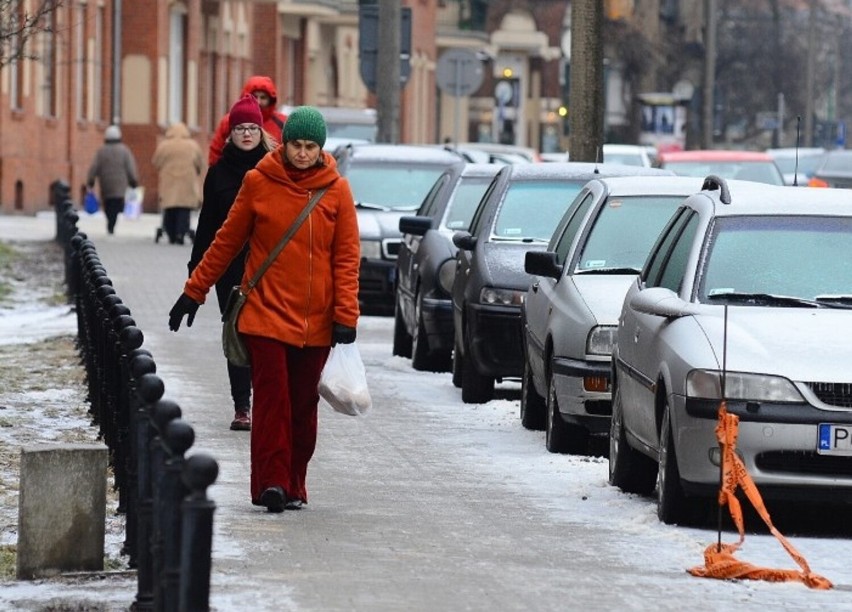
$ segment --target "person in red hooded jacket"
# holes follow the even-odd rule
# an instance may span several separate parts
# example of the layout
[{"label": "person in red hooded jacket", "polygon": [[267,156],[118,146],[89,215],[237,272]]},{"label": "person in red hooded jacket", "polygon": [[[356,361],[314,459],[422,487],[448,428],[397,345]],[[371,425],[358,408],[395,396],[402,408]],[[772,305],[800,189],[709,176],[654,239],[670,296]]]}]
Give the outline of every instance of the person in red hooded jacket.
[{"label": "person in red hooded jacket", "polygon": [[[274,140],[276,145],[282,141],[282,132],[287,116],[276,110],[277,100],[277,90],[271,78],[266,76],[255,75],[248,78],[244,86],[240,97],[250,94],[256,98],[260,106],[263,119],[262,127]],[[210,142],[208,156],[208,166],[212,167],[221,156],[225,145],[230,134],[229,112],[222,117]]]}]

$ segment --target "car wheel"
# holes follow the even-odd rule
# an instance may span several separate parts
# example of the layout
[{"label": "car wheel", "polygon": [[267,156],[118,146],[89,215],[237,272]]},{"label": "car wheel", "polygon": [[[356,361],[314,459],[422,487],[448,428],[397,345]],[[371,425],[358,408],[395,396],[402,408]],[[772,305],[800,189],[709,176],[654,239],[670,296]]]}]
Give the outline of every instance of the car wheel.
[{"label": "car wheel", "polygon": [[469,351],[466,351],[462,356],[462,401],[465,403],[484,403],[489,401],[493,398],[494,388],[494,378],[480,374],[475,365]]},{"label": "car wheel", "polygon": [[400,309],[398,298],[395,302],[394,324],[392,355],[410,358],[412,354],[412,339],[406,330]]},{"label": "car wheel", "polygon": [[419,294],[416,302],[415,319],[415,332],[412,338],[412,367],[417,371],[445,372],[449,370],[449,365],[450,355],[449,351],[430,351],[425,328],[422,317],[421,304]]},{"label": "car wheel", "polygon": [[522,424],[526,429],[539,431],[545,429],[546,409],[546,402],[544,398],[537,393],[534,386],[531,369],[528,362],[525,359],[521,391],[520,414],[520,419]]},{"label": "car wheel", "polygon": [[659,520],[667,524],[681,523],[686,517],[686,500],[680,480],[679,468],[677,462],[672,429],[670,407],[667,402],[664,411],[660,433],[659,458],[657,481],[657,512]]},{"label": "car wheel", "polygon": [[629,446],[624,429],[623,415],[624,411],[620,389],[616,385],[613,391],[611,424],[609,435],[609,483],[626,492],[647,495],[653,492],[657,477],[657,467],[652,460],[645,455]]},{"label": "car wheel", "polygon": [[457,337],[454,341],[454,348],[452,356],[452,383],[457,388],[461,388],[463,379],[461,351],[458,344]]},{"label": "car wheel", "polygon": [[581,454],[587,452],[589,435],[586,429],[574,424],[566,423],[559,412],[558,401],[553,377],[551,376],[548,388],[548,393],[545,414],[546,414],[545,427],[546,436],[545,440],[547,450],[552,453],[558,453]]}]

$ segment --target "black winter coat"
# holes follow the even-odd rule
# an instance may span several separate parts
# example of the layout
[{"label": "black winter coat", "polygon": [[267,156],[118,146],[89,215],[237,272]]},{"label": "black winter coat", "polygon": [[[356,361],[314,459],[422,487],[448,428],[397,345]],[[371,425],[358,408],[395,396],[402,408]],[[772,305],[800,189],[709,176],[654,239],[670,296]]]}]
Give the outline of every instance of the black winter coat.
[{"label": "black winter coat", "polygon": [[[239,191],[244,175],[264,157],[267,152],[262,143],[250,151],[244,151],[228,141],[223,151],[222,157],[209,169],[204,181],[203,190],[203,200],[188,268],[190,276],[213,241],[216,233],[223,224]],[[216,290],[220,311],[223,311],[231,288],[241,283],[244,271],[244,264],[247,251],[247,246],[233,261],[216,285]]]}]

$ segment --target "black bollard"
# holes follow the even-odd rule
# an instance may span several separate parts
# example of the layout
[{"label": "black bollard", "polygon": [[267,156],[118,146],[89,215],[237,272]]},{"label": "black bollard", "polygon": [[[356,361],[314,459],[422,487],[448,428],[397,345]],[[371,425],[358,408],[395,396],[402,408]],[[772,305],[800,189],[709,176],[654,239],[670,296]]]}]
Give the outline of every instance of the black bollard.
[{"label": "black bollard", "polygon": [[62,220],[60,212],[60,204],[70,199],[70,187],[67,182],[57,179],[50,184],[50,190],[51,204],[54,209],[56,220],[56,228],[55,241],[62,241],[62,230],[61,228]]},{"label": "black bollard", "polygon": [[164,392],[164,382],[153,373],[156,369],[153,359],[148,360],[143,355],[133,361],[132,367],[137,381],[139,404],[136,412],[137,456],[137,490],[138,500],[137,545],[137,593],[133,609],[140,611],[153,610],[154,585],[152,546],[153,542],[153,491],[151,457],[152,440],[156,434],[150,417],[154,404],[160,400]]},{"label": "black bollard", "polygon": [[[139,389],[138,385],[139,379],[142,375],[155,372],[156,368],[149,351],[142,348],[135,348],[128,351],[125,358],[127,370],[126,404],[128,409],[130,429],[129,436],[129,450],[127,471],[128,475],[127,492],[128,501],[126,510],[124,551],[128,557],[128,567],[133,569],[137,568],[139,498],[138,493],[138,462],[139,452],[138,448],[137,413],[142,403],[138,393]],[[137,364],[136,360],[143,357],[146,359]]]},{"label": "black bollard", "polygon": [[153,609],[159,612],[164,609],[164,602],[160,579],[163,567],[163,526],[161,522],[162,514],[158,511],[161,505],[162,487],[168,451],[164,445],[165,432],[169,422],[181,417],[181,410],[175,402],[169,400],[161,399],[151,406],[149,414],[155,433],[150,442],[150,456],[152,495],[152,516],[151,545],[153,588]]},{"label": "black bollard", "polygon": [[[118,394],[116,406],[118,431],[116,453],[116,483],[119,493],[118,513],[125,513],[128,517],[126,524],[135,523],[135,518],[130,519],[129,515],[135,512],[135,477],[131,478],[132,464],[135,460],[131,432],[133,417],[131,413],[131,390],[133,386],[129,360],[131,352],[138,349],[143,341],[143,335],[140,329],[131,323],[117,328],[120,348]],[[128,556],[135,547],[135,524],[133,529],[125,527],[125,541],[121,552]]]},{"label": "black bollard", "polygon": [[194,442],[194,430],[184,419],[174,419],[168,423],[163,441],[167,449],[167,455],[160,487],[159,507],[154,510],[160,513],[159,524],[162,531],[163,543],[162,567],[159,579],[162,594],[163,610],[167,612],[178,612],[180,578],[181,504],[188,491],[181,478],[185,460],[184,455]]},{"label": "black bollard", "polygon": [[213,516],[216,507],[215,503],[206,496],[206,489],[217,480],[219,468],[218,463],[209,455],[198,453],[186,459],[182,476],[184,483],[190,490],[182,505],[181,556],[179,612],[207,612],[209,608],[210,580],[212,552]]}]

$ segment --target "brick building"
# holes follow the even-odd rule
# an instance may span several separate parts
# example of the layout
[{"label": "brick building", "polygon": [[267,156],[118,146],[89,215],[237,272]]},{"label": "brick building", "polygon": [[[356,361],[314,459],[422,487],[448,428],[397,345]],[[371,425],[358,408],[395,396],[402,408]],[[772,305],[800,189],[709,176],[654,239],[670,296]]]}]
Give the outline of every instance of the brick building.
[{"label": "brick building", "polygon": [[[48,207],[50,184],[58,178],[70,184],[74,198],[81,201],[87,169],[109,123],[117,122],[137,160],[146,194],[145,211],[157,211],[156,174],[149,160],[170,122],[184,121],[204,150],[218,121],[236,99],[247,76],[266,73],[277,84],[279,105],[377,107],[377,98],[366,89],[359,72],[359,6],[379,0],[64,0],[50,17],[50,31],[33,38],[29,52],[38,59],[0,60],[0,213],[31,213]],[[565,103],[565,33],[570,30],[570,1],[558,0],[400,0],[411,12],[411,74],[401,93],[399,140],[406,143],[436,143],[455,133],[457,112],[461,114],[459,141],[509,141],[544,151],[565,150],[567,145],[559,110]],[[483,63],[484,80],[478,90],[458,100],[437,88],[435,70],[442,52],[460,48],[472,50]],[[608,19],[632,18],[634,3],[628,0],[605,1]],[[508,105],[495,99],[495,88],[500,80],[510,80],[518,95]],[[620,91],[610,99],[626,98],[630,92]],[[33,0],[20,0],[22,8],[33,4]]]}]

